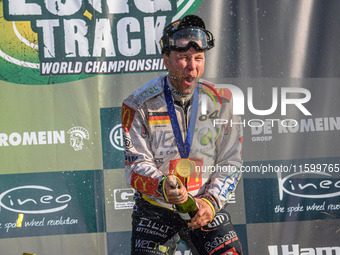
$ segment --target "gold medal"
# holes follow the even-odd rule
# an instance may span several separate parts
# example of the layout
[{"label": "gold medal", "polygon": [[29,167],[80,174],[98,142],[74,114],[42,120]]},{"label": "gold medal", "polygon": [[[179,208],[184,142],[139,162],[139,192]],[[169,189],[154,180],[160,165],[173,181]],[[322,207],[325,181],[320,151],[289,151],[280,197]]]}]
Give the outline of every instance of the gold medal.
[{"label": "gold medal", "polygon": [[192,173],[194,169],[194,166],[192,162],[187,158],[183,158],[179,160],[175,168],[176,171],[178,175],[184,178],[185,178],[189,177]]}]

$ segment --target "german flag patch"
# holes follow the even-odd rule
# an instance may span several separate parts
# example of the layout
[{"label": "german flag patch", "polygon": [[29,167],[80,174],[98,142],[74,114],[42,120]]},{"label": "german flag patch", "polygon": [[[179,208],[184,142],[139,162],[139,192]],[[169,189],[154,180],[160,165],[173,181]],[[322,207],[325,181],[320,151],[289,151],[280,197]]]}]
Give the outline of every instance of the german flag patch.
[{"label": "german flag patch", "polygon": [[148,117],[148,122],[149,126],[156,125],[164,125],[171,124],[170,118],[168,112],[149,112]]}]

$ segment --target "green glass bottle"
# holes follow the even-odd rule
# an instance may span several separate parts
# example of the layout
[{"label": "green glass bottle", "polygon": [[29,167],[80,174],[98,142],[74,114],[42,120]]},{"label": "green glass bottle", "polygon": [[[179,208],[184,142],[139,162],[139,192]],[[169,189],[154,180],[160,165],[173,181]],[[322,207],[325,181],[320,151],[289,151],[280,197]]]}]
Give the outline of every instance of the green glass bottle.
[{"label": "green glass bottle", "polygon": [[[199,209],[199,207],[195,199],[192,195],[188,193],[188,198],[184,203],[180,204],[175,204],[175,207],[179,214],[181,218],[187,222],[190,222],[193,217],[195,216]],[[179,188],[179,185],[176,179],[174,181],[173,179],[171,186],[175,189]]]}]

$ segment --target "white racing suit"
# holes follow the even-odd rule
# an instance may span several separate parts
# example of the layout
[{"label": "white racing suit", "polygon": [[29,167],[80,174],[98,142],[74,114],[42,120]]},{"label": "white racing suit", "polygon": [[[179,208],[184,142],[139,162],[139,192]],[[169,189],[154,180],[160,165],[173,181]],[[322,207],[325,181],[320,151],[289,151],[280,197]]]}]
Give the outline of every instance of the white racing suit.
[{"label": "white racing suit", "polygon": [[[167,73],[152,80],[137,90],[123,102],[122,111],[122,126],[124,137],[126,174],[128,183],[137,191],[135,212],[132,246],[133,254],[138,254],[138,248],[142,251],[143,246],[140,233],[134,234],[144,226],[142,222],[147,220],[140,213],[137,220],[138,204],[142,201],[151,205],[155,210],[173,213],[173,206],[165,201],[162,187],[164,176],[172,174],[178,175],[175,168],[180,157],[173,131],[163,91],[164,79],[167,79]],[[185,185],[189,193],[196,197],[201,198],[208,203],[216,214],[227,204],[241,177],[240,168],[242,164],[241,152],[242,144],[242,124],[240,118],[232,114],[232,100],[231,93],[228,89],[215,90],[213,85],[204,81],[199,81],[198,86],[199,103],[197,117],[189,158],[194,166],[194,171],[186,180],[178,176]],[[187,129],[192,105],[182,107],[175,103],[175,108],[178,121],[184,141],[187,134]],[[172,237],[163,235],[164,239],[158,243],[162,243]],[[208,254],[213,254],[210,249],[205,249]],[[140,251],[143,255],[148,253]],[[202,107],[207,110],[202,112]]]}]

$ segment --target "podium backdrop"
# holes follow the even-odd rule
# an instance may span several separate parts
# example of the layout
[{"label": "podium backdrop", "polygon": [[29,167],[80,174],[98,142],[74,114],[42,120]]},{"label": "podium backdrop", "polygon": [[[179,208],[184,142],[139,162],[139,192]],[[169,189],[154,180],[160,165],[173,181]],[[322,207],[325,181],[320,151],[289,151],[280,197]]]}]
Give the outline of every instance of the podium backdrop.
[{"label": "podium backdrop", "polygon": [[[124,168],[125,161],[120,116],[122,100],[139,87],[165,71],[158,41],[166,24],[187,14],[197,14],[205,20],[207,29],[214,34],[216,47],[207,53],[205,79],[220,85],[234,85],[233,94],[242,119],[241,124],[244,128],[242,180],[228,207],[246,254],[292,255],[340,255],[340,101],[340,29],[340,2],[335,0],[242,1],[230,0],[118,0],[113,1],[49,0],[44,1],[2,0],[0,7],[0,255],[20,255],[25,252],[40,255],[50,254],[83,255],[129,254],[134,189],[126,184]],[[176,255],[191,254],[184,243],[180,242]],[[161,146],[166,147],[166,137],[158,137]]]}]

